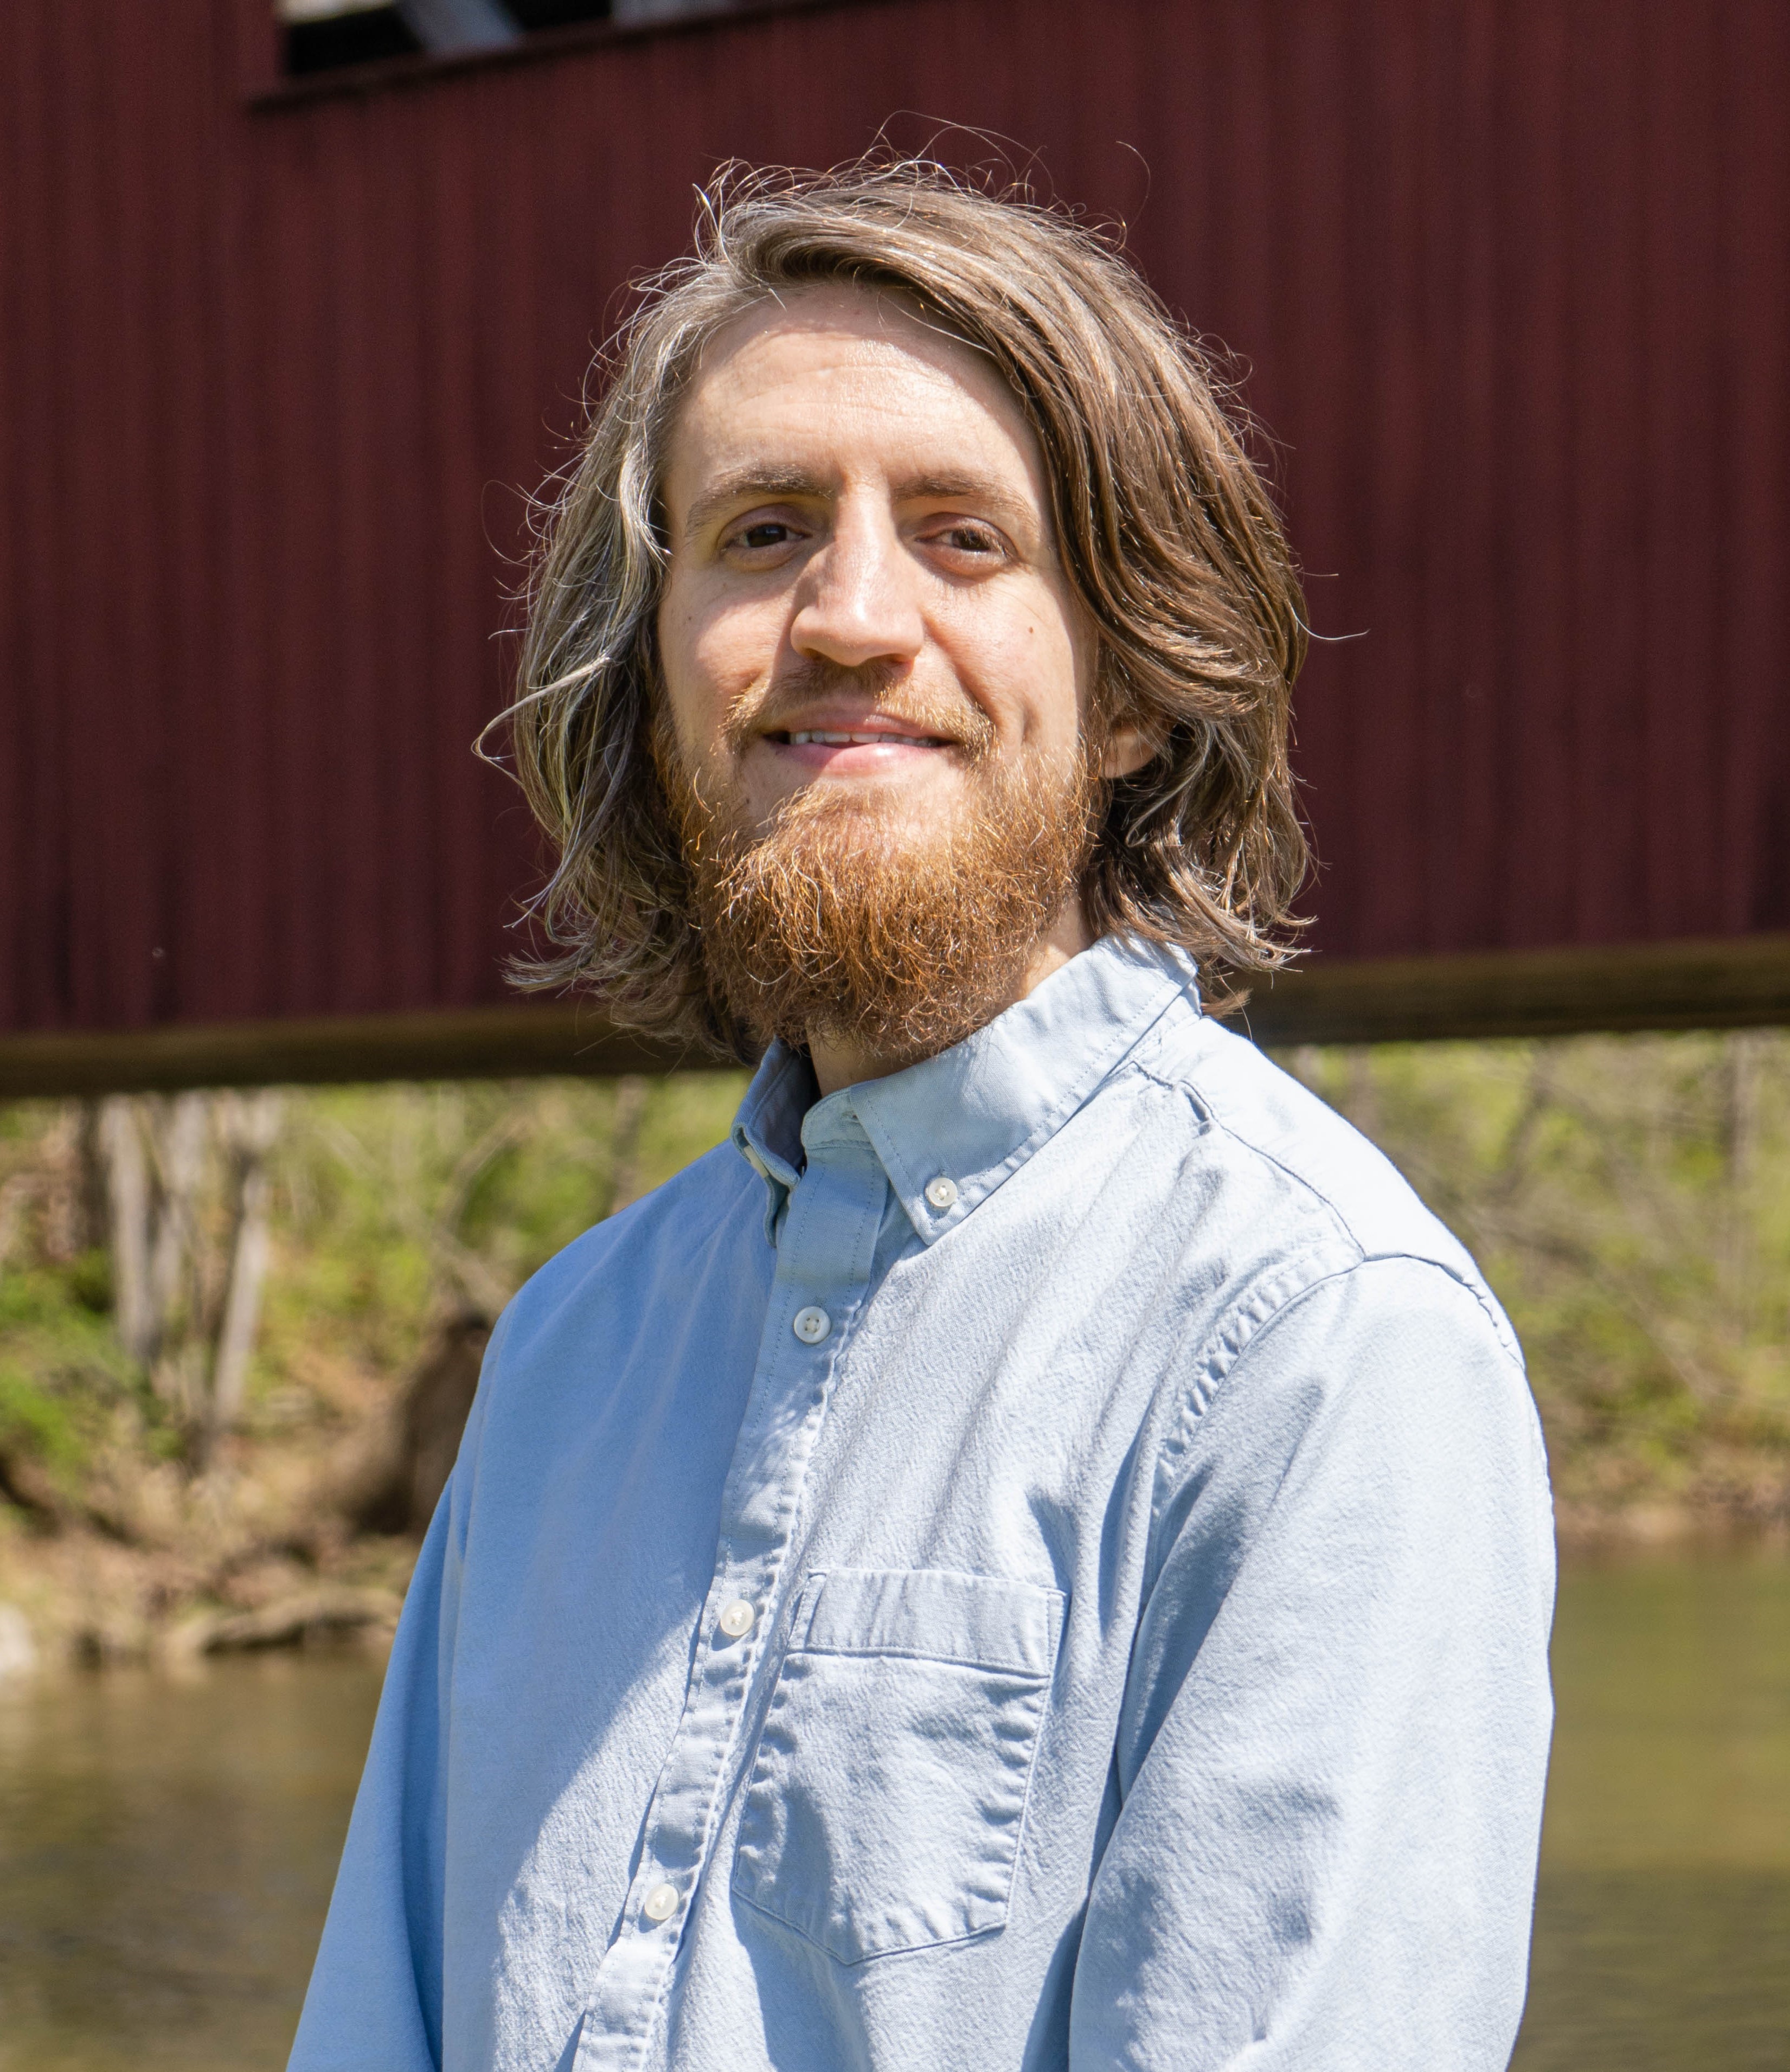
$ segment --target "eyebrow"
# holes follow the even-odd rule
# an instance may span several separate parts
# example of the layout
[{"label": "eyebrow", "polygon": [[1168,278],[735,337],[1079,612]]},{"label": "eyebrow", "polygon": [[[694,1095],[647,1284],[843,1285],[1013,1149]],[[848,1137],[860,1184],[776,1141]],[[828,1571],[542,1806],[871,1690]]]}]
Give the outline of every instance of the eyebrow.
[{"label": "eyebrow", "polygon": [[989,506],[1011,514],[1030,516],[1030,510],[994,477],[965,471],[921,475],[904,479],[897,487],[897,502],[928,499],[965,501]]},{"label": "eyebrow", "polygon": [[685,520],[685,537],[694,538],[721,509],[740,500],[792,495],[825,496],[826,486],[808,470],[795,467],[780,468],[753,463],[723,471],[693,504]]},{"label": "eyebrow", "polygon": [[[749,464],[720,474],[692,506],[685,521],[685,536],[693,539],[724,508],[743,500],[792,495],[825,500],[833,493],[831,483],[806,469]],[[1031,519],[1035,515],[994,477],[971,471],[927,473],[901,479],[894,487],[896,503],[930,499],[964,500],[1018,517]]]}]

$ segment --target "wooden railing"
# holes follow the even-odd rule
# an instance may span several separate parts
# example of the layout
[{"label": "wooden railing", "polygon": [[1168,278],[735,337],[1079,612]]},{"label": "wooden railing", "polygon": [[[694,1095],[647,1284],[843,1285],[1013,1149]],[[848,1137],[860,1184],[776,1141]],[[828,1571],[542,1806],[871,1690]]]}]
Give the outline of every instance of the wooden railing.
[{"label": "wooden railing", "polygon": [[[1601,948],[1569,948],[1380,960],[1311,960],[1255,991],[1233,1022],[1265,1047],[1790,1024],[1790,935]],[[509,1005],[465,1011],[138,1029],[0,1034],[0,1100],[195,1087],[559,1075],[603,1076],[702,1065],[706,1060],[615,1031],[593,1005]]]}]

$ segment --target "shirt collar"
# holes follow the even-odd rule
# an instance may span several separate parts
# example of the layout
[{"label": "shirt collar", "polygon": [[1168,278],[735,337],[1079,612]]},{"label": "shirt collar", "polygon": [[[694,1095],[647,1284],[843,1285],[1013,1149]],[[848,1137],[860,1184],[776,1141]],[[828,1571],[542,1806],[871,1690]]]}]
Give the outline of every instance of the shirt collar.
[{"label": "shirt collar", "polygon": [[1022,1000],[960,1043],[899,1072],[818,1099],[807,1057],[776,1042],[762,1063],[735,1121],[734,1142],[767,1183],[767,1232],[772,1235],[804,1160],[842,1133],[867,1137],[918,1235],[928,1244],[957,1224],[1009,1178],[1075,1113],[1175,1001],[1185,999],[1198,1011],[1193,960],[1174,948],[1108,935],[1073,959]]},{"label": "shirt collar", "polygon": [[801,1130],[804,1116],[817,1101],[818,1090],[810,1062],[804,1053],[791,1049],[780,1039],[772,1044],[757,1070],[735,1117],[731,1134],[735,1146],[764,1181],[767,1188],[766,1234],[774,1244],[784,1208],[800,1177],[804,1158]]}]

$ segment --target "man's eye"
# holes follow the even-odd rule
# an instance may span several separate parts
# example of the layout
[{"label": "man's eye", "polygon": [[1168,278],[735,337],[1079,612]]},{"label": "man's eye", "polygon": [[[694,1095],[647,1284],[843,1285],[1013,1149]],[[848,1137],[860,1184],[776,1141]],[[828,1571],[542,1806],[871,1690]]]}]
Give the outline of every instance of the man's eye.
[{"label": "man's eye", "polygon": [[996,555],[1000,551],[1000,543],[996,535],[987,528],[972,524],[961,524],[944,528],[931,536],[932,544],[952,550],[982,555]]},{"label": "man's eye", "polygon": [[729,544],[750,550],[776,547],[787,543],[796,536],[794,528],[784,522],[767,520],[755,523],[742,528],[732,536]]}]

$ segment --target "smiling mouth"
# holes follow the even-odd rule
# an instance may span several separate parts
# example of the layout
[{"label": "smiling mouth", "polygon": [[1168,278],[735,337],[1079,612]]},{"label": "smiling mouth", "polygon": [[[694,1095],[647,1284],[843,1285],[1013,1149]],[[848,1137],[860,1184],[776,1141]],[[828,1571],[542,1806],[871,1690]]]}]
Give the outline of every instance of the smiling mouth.
[{"label": "smiling mouth", "polygon": [[886,729],[872,731],[816,729],[775,731],[767,737],[772,741],[792,746],[890,746],[937,748],[949,745],[944,738],[925,734],[900,732]]}]

